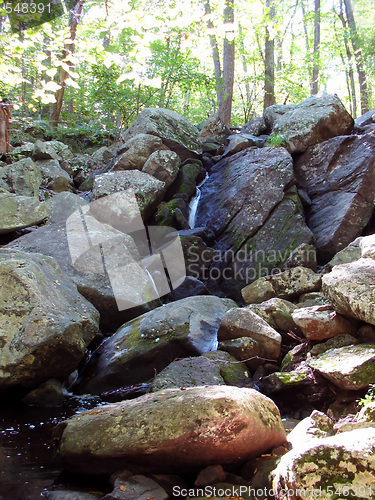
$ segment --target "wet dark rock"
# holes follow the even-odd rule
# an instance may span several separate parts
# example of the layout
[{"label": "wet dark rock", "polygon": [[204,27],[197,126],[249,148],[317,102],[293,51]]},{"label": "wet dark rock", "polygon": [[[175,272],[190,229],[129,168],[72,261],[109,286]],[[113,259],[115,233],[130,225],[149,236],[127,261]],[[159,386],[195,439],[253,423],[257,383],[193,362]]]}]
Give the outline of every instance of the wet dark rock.
[{"label": "wet dark rock", "polygon": [[307,211],[307,222],[316,239],[316,247],[321,258],[326,261],[330,259],[360,235],[370,220],[374,212],[375,170],[375,134],[367,134],[363,136],[340,136],[311,147],[295,163],[295,173],[298,185],[307,192],[311,200],[311,205]]},{"label": "wet dark rock", "polygon": [[111,337],[104,341],[94,354],[82,375],[82,380],[78,389],[81,394],[87,392],[95,394],[150,380],[176,358],[198,355],[217,348],[217,331],[221,320],[227,310],[235,306],[232,300],[208,296],[197,296],[170,303],[149,312],[125,324]]}]

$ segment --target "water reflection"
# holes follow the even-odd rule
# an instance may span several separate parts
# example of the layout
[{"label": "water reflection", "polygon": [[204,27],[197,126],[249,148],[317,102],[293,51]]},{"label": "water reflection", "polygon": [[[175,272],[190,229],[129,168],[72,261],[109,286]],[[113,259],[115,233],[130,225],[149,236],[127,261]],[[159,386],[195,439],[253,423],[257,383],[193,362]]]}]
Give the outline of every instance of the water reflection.
[{"label": "water reflection", "polygon": [[69,417],[78,411],[94,407],[98,404],[98,398],[87,399],[83,398],[72,397],[66,399],[66,403],[63,408],[42,408],[28,407],[21,404],[2,404],[0,412],[0,500],[31,500],[44,498],[46,490],[52,489],[57,483],[62,470],[56,458],[52,437],[52,433],[57,423]]}]

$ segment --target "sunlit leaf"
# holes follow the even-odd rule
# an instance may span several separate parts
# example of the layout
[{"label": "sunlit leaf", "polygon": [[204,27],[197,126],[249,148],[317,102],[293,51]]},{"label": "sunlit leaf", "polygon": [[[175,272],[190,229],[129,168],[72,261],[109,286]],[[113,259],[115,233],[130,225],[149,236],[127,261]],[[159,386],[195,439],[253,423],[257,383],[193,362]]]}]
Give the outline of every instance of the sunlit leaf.
[{"label": "sunlit leaf", "polygon": [[79,89],[80,87],[77,82],[70,78],[68,78],[65,83],[67,83],[65,84],[74,88]]},{"label": "sunlit leaf", "polygon": [[54,76],[55,76],[57,72],[57,68],[52,68],[48,70],[47,69],[46,73],[50,78],[54,78]]},{"label": "sunlit leaf", "polygon": [[61,86],[57,84],[57,83],[53,81],[48,81],[44,87],[45,92],[46,91],[50,91],[55,92],[61,88]]}]

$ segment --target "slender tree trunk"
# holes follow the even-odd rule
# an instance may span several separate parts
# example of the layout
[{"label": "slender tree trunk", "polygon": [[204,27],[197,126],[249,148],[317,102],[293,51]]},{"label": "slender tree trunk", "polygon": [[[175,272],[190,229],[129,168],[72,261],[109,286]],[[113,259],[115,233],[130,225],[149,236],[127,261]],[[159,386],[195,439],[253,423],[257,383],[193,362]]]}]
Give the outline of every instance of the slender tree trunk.
[{"label": "slender tree trunk", "polygon": [[311,59],[311,55],[309,39],[307,26],[306,19],[306,12],[305,5],[303,0],[301,0],[301,3],[300,3],[303,16],[303,27],[305,39],[306,52],[307,64],[308,71],[310,84],[310,88],[312,88],[312,78]]},{"label": "slender tree trunk", "polygon": [[[214,67],[217,100],[218,106],[222,106],[224,98],[224,93],[222,73],[220,59],[220,55],[219,51],[216,36],[210,32],[209,39],[211,48]],[[208,30],[213,30],[214,26],[212,21],[209,17],[212,13],[210,5],[209,0],[206,0],[204,4],[205,13],[208,17],[207,24]]]},{"label": "slender tree trunk", "polygon": [[350,90],[349,95],[351,95],[352,111],[352,115],[355,119],[357,116],[357,103],[355,85],[354,79],[353,62],[353,58],[352,53],[350,49],[347,33],[348,32],[346,19],[345,19],[343,11],[343,6],[341,1],[340,3],[340,12],[338,15],[341,21],[343,28],[343,34],[345,47],[347,58],[348,71],[348,75],[350,86]]},{"label": "slender tree trunk", "polygon": [[225,36],[223,50],[223,85],[224,93],[222,105],[219,105],[218,114],[225,125],[230,126],[233,94],[234,78],[235,56],[235,44],[234,21],[234,7],[233,0],[225,0],[224,17]]},{"label": "slender tree trunk", "polygon": [[[76,33],[78,24],[80,20],[82,13],[84,2],[84,0],[77,0],[70,14],[70,21],[69,25],[70,31],[70,43],[65,44],[62,56],[61,61],[65,66],[72,66],[72,62],[66,58],[74,53]],[[59,73],[58,82],[57,82],[61,87],[56,91],[55,96],[56,101],[51,108],[50,118],[50,122],[52,126],[56,127],[58,124],[62,107],[66,81],[69,76],[69,72],[61,64]]]},{"label": "slender tree trunk", "polygon": [[263,108],[265,109],[271,105],[275,104],[275,67],[274,59],[275,47],[274,39],[273,35],[271,36],[269,28],[269,24],[273,24],[275,16],[275,9],[274,5],[273,0],[266,0],[266,7],[268,11],[268,20],[266,25],[265,42],[265,66],[264,89],[264,97]]},{"label": "slender tree trunk", "polygon": [[369,111],[369,92],[367,84],[366,75],[363,64],[363,59],[356,25],[355,21],[352,7],[351,0],[344,0],[344,1],[349,28],[350,36],[354,52],[358,76],[358,80],[360,89],[361,113],[363,114]]},{"label": "slender tree trunk", "polygon": [[319,88],[319,80],[320,46],[320,27],[321,23],[320,14],[320,0],[315,0],[314,19],[314,40],[313,63],[312,78],[311,95],[317,95]]},{"label": "slender tree trunk", "polygon": [[248,80],[248,68],[245,55],[245,48],[244,48],[242,27],[240,23],[239,23],[238,27],[239,31],[239,39],[241,55],[243,71],[245,76],[245,86],[247,103],[249,103],[251,98],[251,94],[250,87]]},{"label": "slender tree trunk", "polygon": [[10,133],[11,111],[11,105],[6,100],[0,102],[0,155],[4,155],[9,152],[11,148],[10,141]]}]

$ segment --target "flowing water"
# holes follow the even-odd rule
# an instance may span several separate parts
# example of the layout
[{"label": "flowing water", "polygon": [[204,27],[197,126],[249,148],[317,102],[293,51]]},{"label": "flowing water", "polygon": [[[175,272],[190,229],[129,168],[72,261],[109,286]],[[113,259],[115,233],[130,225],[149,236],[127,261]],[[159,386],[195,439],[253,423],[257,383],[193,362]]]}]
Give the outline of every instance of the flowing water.
[{"label": "flowing water", "polygon": [[189,218],[188,222],[191,229],[195,228],[196,217],[197,211],[198,206],[201,195],[201,189],[200,189],[207,180],[209,176],[207,172],[206,175],[203,181],[197,186],[195,195],[191,200],[189,204]]}]

